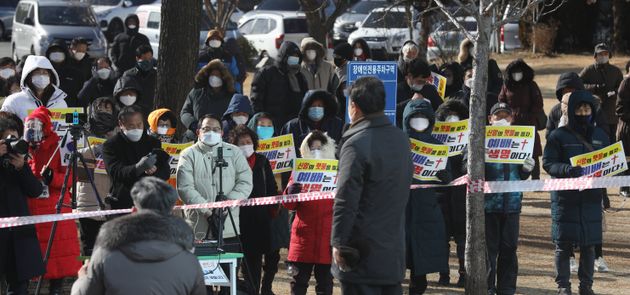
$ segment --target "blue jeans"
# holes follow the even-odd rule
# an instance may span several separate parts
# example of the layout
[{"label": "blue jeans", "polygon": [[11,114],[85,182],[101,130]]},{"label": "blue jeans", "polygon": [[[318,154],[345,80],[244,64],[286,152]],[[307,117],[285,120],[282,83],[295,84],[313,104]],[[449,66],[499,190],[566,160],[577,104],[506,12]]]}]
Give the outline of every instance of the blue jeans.
[{"label": "blue jeans", "polygon": [[[555,280],[559,288],[571,288],[570,277],[570,256],[572,252],[573,244],[571,243],[561,243],[556,245],[555,256],[556,276]],[[594,253],[594,245],[589,246],[580,246],[580,255],[578,275],[580,282],[579,288],[591,288],[593,283],[594,267],[595,254]]]},{"label": "blue jeans", "polygon": [[505,214],[501,213],[486,213],[485,218],[486,238],[488,258],[488,266],[487,281],[489,294],[515,294],[518,271],[517,244],[518,242],[520,215],[517,213]]}]

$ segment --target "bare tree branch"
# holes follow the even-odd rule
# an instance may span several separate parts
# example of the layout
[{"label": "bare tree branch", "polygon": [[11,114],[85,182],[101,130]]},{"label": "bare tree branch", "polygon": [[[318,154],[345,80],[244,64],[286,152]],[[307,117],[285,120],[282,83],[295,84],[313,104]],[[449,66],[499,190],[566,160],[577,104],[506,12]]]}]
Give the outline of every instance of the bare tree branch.
[{"label": "bare tree branch", "polygon": [[[326,19],[325,26],[326,30],[329,31],[331,30],[334,24],[334,21],[342,14],[343,14],[348,7],[348,1],[338,1],[335,9],[331,15]],[[328,2],[324,1],[322,2],[326,3]]]},{"label": "bare tree branch", "polygon": [[[442,1],[443,0],[434,0],[436,4],[440,7],[441,10],[454,25],[470,40],[476,45],[476,38],[467,30],[464,27],[447,8]],[[475,16],[479,16],[478,15],[475,11]]]},{"label": "bare tree branch", "polygon": [[484,9],[483,14],[486,15],[491,12],[492,9],[498,4],[502,2],[502,0],[495,0]]},{"label": "bare tree branch", "polygon": [[516,21],[518,20],[529,10],[543,2],[545,1],[543,0],[534,0],[530,2],[523,8],[516,8],[513,13],[509,13],[505,16],[503,20],[500,21],[495,23],[492,27],[493,31],[498,29],[510,22]]},{"label": "bare tree branch", "polygon": [[[457,0],[452,0],[453,2],[454,3],[459,6],[460,9],[464,9],[465,12],[476,19],[477,21],[478,17],[479,13],[478,14],[478,9],[474,1],[470,1],[469,4],[463,4],[461,1]],[[471,5],[472,7],[472,8],[470,7]]]}]

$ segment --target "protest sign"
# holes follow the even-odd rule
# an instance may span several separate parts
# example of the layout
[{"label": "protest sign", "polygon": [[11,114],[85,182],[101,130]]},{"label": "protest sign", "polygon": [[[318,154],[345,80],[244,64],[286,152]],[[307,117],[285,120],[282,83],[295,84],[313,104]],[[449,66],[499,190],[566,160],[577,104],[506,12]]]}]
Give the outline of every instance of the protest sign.
[{"label": "protest sign", "polygon": [[527,158],[533,158],[533,151],[535,139],[535,127],[531,126],[486,126],[486,150],[485,163],[492,163],[517,164],[523,164]]},{"label": "protest sign", "polygon": [[177,167],[180,154],[184,149],[189,147],[193,145],[193,141],[188,143],[175,144],[171,143],[162,143],[162,149],[169,155],[170,177],[168,183],[175,187],[176,187],[176,183]]},{"label": "protest sign", "polygon": [[[105,167],[104,160],[103,162],[102,152],[100,153],[95,153],[95,166],[94,173],[97,174],[107,174]],[[102,138],[94,137],[89,136],[87,139],[90,147],[94,150],[95,146],[100,145],[101,145],[107,140]]]},{"label": "protest sign", "polygon": [[219,260],[199,260],[203,273],[204,278],[204,282],[206,286],[229,286],[230,282],[228,278],[223,270],[219,265]]},{"label": "protest sign", "polygon": [[422,142],[412,138],[410,139],[411,145],[412,159],[414,167],[413,177],[418,180],[427,181],[437,181],[439,180],[436,175],[437,171],[446,169],[449,147],[446,145],[439,145]]},{"label": "protest sign", "polygon": [[293,181],[302,184],[302,193],[315,192],[321,192],[332,191],[336,188],[338,164],[338,160],[310,159],[295,159],[295,167],[293,173]]},{"label": "protest sign", "polygon": [[443,101],[445,100],[445,92],[446,88],[447,78],[441,75],[434,72],[431,72],[431,76],[427,79],[427,83],[432,85],[436,88],[438,93]]},{"label": "protest sign", "polygon": [[293,134],[288,134],[259,141],[257,152],[265,156],[270,162],[274,174],[292,171],[292,163],[296,156]]},{"label": "protest sign", "polygon": [[[387,62],[363,61],[353,61],[348,63],[348,78],[346,88],[347,89],[359,78],[367,76],[372,76],[378,78],[383,83],[385,90],[386,100],[384,113],[394,125],[396,121],[397,85],[397,64],[395,61]],[[350,106],[347,96],[345,105]],[[349,122],[349,118],[346,113],[346,122]]]},{"label": "protest sign", "polygon": [[596,177],[603,177],[616,175],[627,170],[627,164],[625,160],[625,156],[623,144],[620,141],[602,149],[573,157],[570,160],[572,166],[581,166],[582,168],[583,176]]},{"label": "protest sign", "polygon": [[432,136],[449,147],[449,157],[459,155],[467,148],[470,132],[469,127],[469,119],[453,122],[436,122],[432,132]]}]

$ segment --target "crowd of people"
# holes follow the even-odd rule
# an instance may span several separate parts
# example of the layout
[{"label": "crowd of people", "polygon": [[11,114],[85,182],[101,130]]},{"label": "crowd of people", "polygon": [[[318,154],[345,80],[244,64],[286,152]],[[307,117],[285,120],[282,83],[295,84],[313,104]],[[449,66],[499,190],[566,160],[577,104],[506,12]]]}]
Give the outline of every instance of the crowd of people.
[{"label": "crowd of people", "polygon": [[[57,147],[62,139],[54,131],[50,109],[83,107],[88,113],[87,132],[106,141],[78,150],[88,162],[77,171],[77,212],[98,210],[97,195],[106,201],[106,209],[137,208],[135,213],[108,221],[104,217],[82,218],[76,221],[59,221],[49,257],[44,264],[41,258],[49,241],[51,222],[0,230],[0,277],[4,276],[10,294],[27,294],[29,279],[43,274],[49,282],[49,294],[62,294],[64,278],[79,275],[71,294],[119,294],[142,293],[149,288],[160,294],[206,294],[201,267],[190,252],[194,240],[216,239],[221,231],[227,252],[244,252],[241,270],[250,294],[270,295],[280,260],[280,249],[288,248],[287,269],[291,279],[291,294],[306,294],[312,273],[316,280],[316,294],[333,294],[333,279],[339,280],[344,294],[401,294],[406,269],[410,270],[409,294],[423,294],[428,287],[427,274],[440,273],[438,284],[451,285],[449,266],[450,241],[455,241],[458,264],[457,287],[465,287],[464,251],[466,187],[462,186],[409,190],[411,184],[444,184],[466,173],[467,154],[449,157],[446,169],[437,172],[438,182],[413,180],[409,138],[432,144],[442,144],[431,135],[435,122],[453,122],[468,119],[473,79],[473,42],[463,41],[458,61],[432,66],[421,57],[418,45],[407,40],[398,57],[397,120],[394,125],[384,114],[385,92],[382,81],[366,76],[347,86],[348,62],[371,60],[370,49],[364,40],[336,45],[332,64],[325,59],[325,47],[311,37],[299,43],[282,42],[277,59],[255,72],[248,97],[242,90],[247,73],[233,39],[227,42],[219,30],[210,31],[198,61],[199,69],[181,110],[153,109],[158,70],[147,37],[137,32],[138,18],[132,15],[125,20],[125,31],[114,38],[108,57],[91,59],[87,40],[73,39],[69,50],[64,42],[52,42],[44,56],[28,56],[17,62],[8,57],[0,58],[0,97],[4,97],[0,113],[0,176],[0,217],[52,214],[59,198],[70,204],[70,190],[61,196],[66,170]],[[541,167],[554,178],[582,177],[582,167],[570,165],[570,158],[621,141],[630,148],[630,79],[608,61],[612,55],[604,43],[595,46],[594,63],[579,73],[563,73],[558,80],[556,95],[559,102],[547,116],[543,110],[543,99],[532,68],[521,58],[510,63],[503,73],[491,58],[488,70],[487,123],[494,126],[522,125],[547,130],[544,149],[537,132],[533,155],[522,164],[485,164],[485,180],[507,181],[540,178]],[[571,294],[570,271],[579,272],[579,294],[593,294],[593,270],[607,271],[602,249],[602,212],[610,206],[605,189],[590,189],[577,194],[573,191],[551,192],[552,233],[559,295]],[[183,219],[172,214],[176,199],[188,205],[215,202],[221,188],[227,199],[237,200],[303,192],[302,185],[287,172],[277,179],[267,158],[257,151],[259,141],[291,133],[298,158],[339,159],[336,199],[231,209],[235,224],[217,228],[219,211],[208,209],[184,210]],[[486,194],[485,205],[489,294],[514,294],[517,288],[519,221],[523,196],[522,192]],[[180,153],[175,188],[164,182],[171,177],[170,157],[161,147],[162,143],[195,142]],[[447,78],[444,99],[428,81],[433,71]],[[11,146],[13,138],[23,138],[28,144],[28,155],[17,153]],[[94,174],[98,158],[103,160],[107,174]],[[92,258],[82,266],[76,258],[82,255]],[[217,166],[219,154],[227,164]],[[630,192],[625,186],[620,193],[626,197]],[[180,137],[176,131],[181,125],[185,131]],[[573,256],[579,250],[579,265]]]}]

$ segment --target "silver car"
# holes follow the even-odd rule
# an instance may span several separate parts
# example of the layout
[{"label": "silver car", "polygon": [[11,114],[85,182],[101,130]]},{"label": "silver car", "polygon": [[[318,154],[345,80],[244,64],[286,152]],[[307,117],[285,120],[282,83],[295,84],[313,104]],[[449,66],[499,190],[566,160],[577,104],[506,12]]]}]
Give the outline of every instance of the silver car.
[{"label": "silver car", "polygon": [[13,20],[15,13],[16,6],[19,0],[2,0],[0,3],[0,39],[7,39],[11,36]]},{"label": "silver car", "polygon": [[343,14],[336,19],[333,30],[333,41],[346,41],[351,33],[355,31],[358,27],[373,9],[386,6],[388,2],[384,0],[371,0],[367,1],[366,0],[358,2],[351,7]]},{"label": "silver car", "polygon": [[106,39],[97,23],[95,15],[89,4],[78,2],[21,0],[18,4],[14,18],[11,42],[13,56],[16,60],[25,55],[31,54],[36,55],[44,55],[53,40],[64,40],[68,46],[75,37],[83,37],[88,41],[89,47],[88,53],[95,58],[105,56],[107,47]]},{"label": "silver car", "polygon": [[[427,60],[430,61],[435,62],[439,60],[445,61],[452,60],[458,53],[460,44],[466,37],[458,28],[449,21],[444,21],[435,23],[427,43]],[[471,35],[476,36],[477,34],[477,23],[475,19],[469,16],[470,17],[458,17],[457,19]]]}]

